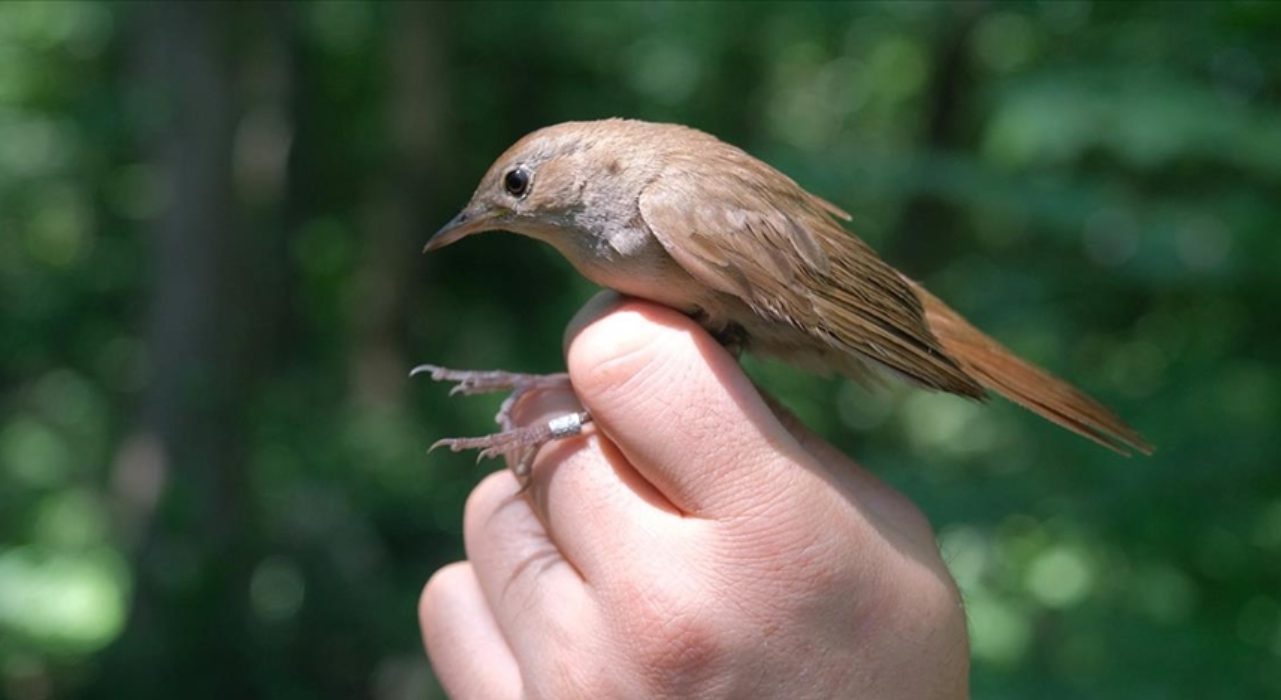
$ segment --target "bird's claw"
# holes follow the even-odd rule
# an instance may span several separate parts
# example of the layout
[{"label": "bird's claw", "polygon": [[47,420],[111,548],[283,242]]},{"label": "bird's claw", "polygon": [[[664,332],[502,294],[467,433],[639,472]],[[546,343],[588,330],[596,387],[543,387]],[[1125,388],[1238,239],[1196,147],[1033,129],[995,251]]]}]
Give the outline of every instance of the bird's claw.
[{"label": "bird's claw", "polygon": [[477,462],[502,456],[511,456],[510,467],[520,483],[522,492],[528,488],[533,459],[541,447],[551,441],[581,434],[583,428],[591,419],[587,411],[581,411],[558,416],[542,423],[526,426],[516,426],[512,414],[517,403],[532,393],[554,388],[571,388],[567,374],[534,375],[497,371],[454,370],[424,363],[412,369],[409,375],[429,374],[432,380],[456,382],[449,395],[471,395],[507,391],[512,392],[502,403],[495,420],[503,430],[487,436],[447,438],[436,441],[428,450],[446,447],[452,451],[478,450]]},{"label": "bird's claw", "polygon": [[509,391],[522,393],[534,389],[559,387],[568,384],[568,375],[564,373],[544,375],[494,371],[456,370],[429,364],[422,364],[413,368],[410,372],[411,377],[427,373],[433,381],[455,382],[455,386],[450,391],[451,396],[459,394],[471,395]]}]

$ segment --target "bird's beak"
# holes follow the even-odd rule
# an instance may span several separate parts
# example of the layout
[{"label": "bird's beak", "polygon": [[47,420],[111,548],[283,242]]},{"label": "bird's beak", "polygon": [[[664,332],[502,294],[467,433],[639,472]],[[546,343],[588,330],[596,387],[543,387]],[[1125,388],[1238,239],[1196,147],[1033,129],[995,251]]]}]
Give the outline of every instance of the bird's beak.
[{"label": "bird's beak", "polygon": [[422,249],[424,253],[433,251],[446,246],[469,235],[495,228],[494,221],[498,216],[499,212],[488,208],[469,208],[463,210],[434,234]]}]

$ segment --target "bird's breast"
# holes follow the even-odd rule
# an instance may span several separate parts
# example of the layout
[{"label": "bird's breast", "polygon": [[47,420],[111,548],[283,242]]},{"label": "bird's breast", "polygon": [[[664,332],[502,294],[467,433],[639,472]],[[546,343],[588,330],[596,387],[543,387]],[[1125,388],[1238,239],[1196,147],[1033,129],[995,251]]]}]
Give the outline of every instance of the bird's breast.
[{"label": "bird's breast", "polygon": [[612,232],[605,236],[572,236],[551,242],[583,276],[595,283],[626,295],[648,300],[691,314],[704,307],[713,292],[690,276],[648,231],[636,228]]},{"label": "bird's breast", "polygon": [[760,355],[780,358],[810,369],[824,372],[834,368],[841,372],[839,358],[833,358],[830,349],[796,326],[776,318],[765,318],[736,296],[716,291],[693,277],[670,256],[662,245],[647,230],[636,234],[562,237],[551,240],[553,244],[583,276],[595,283],[626,295],[662,304],[691,316],[716,337],[737,351],[745,350]]}]

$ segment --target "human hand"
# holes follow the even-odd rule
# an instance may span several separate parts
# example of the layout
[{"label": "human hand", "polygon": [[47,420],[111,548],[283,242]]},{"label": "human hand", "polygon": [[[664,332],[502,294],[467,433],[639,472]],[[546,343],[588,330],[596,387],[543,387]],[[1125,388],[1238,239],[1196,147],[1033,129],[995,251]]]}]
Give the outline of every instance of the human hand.
[{"label": "human hand", "polygon": [[[669,309],[604,293],[580,312],[568,351],[569,372],[578,398],[591,412],[595,427],[584,436],[551,444],[539,454],[525,495],[509,471],[492,474],[473,491],[464,514],[467,561],[447,566],[430,579],[419,603],[426,648],[444,688],[455,698],[709,698],[956,698],[968,695],[968,642],[960,598],[938,552],[929,523],[907,499],[786,416],[775,416],[729,354],[690,319]],[[567,393],[536,397],[515,416],[523,425],[578,408]]]}]

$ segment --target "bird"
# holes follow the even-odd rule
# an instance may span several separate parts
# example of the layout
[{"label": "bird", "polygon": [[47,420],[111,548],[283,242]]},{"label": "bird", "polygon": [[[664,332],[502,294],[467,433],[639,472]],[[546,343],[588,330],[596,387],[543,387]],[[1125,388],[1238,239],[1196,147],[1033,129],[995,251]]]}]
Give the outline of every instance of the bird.
[{"label": "bird", "polygon": [[[1072,385],[1020,357],[976,327],[917,282],[895,269],[844,225],[852,216],[836,205],[804,189],[790,177],[739,148],[702,131],[682,125],[614,118],[554,124],[527,134],[501,154],[485,173],[467,205],[427,241],[423,252],[438,250],[478,232],[504,230],[549,243],[586,279],[624,295],[655,302],[687,314],[733,351],[777,358],[807,370],[839,374],[867,384],[887,374],[928,390],[984,401],[990,391],[1122,455],[1153,453],[1153,446],[1106,407]],[[526,393],[569,382],[566,376],[456,370],[421,364],[411,372],[457,383],[454,392],[513,391],[497,416],[503,432],[490,436],[439,440],[453,450],[480,449],[482,458],[518,452],[517,475],[527,476],[534,451],[547,441],[578,434],[591,418],[586,410],[555,418],[546,425],[514,426],[510,407]]]}]

